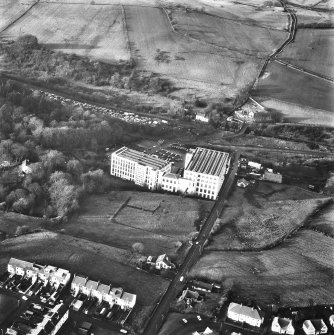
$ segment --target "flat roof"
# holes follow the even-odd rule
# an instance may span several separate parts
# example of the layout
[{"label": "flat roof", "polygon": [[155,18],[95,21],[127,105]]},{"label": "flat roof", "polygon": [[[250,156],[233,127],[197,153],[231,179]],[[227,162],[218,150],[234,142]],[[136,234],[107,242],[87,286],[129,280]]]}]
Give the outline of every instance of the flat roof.
[{"label": "flat roof", "polygon": [[220,176],[224,166],[225,166],[229,157],[229,153],[209,149],[197,147],[190,160],[185,170],[216,176]]},{"label": "flat roof", "polygon": [[166,161],[156,157],[154,157],[145,153],[131,149],[126,147],[122,147],[113,153],[120,157],[136,162],[141,165],[148,166],[154,169],[160,169],[170,164]]}]

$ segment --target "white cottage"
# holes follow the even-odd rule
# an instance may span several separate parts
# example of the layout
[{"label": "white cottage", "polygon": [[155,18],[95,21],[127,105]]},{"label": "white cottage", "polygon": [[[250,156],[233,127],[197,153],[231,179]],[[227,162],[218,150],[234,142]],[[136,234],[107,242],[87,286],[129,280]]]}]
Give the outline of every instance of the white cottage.
[{"label": "white cottage", "polygon": [[249,307],[237,304],[238,303],[231,302],[228,308],[227,317],[235,321],[240,322],[244,322],[252,326],[256,327],[260,327],[264,320],[263,313],[254,308]]},{"label": "white cottage", "polygon": [[326,325],[322,319],[315,319],[311,320],[305,320],[302,327],[306,335],[310,335],[325,334],[327,333],[328,329]]}]

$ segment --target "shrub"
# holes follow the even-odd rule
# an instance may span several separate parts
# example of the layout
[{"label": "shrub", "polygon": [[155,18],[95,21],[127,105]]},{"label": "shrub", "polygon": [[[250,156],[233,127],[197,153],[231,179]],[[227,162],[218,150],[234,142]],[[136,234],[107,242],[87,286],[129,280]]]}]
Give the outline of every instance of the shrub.
[{"label": "shrub", "polygon": [[139,242],[135,242],[132,246],[132,251],[135,253],[139,253],[139,254],[143,253],[144,249],[144,247],[143,243]]}]

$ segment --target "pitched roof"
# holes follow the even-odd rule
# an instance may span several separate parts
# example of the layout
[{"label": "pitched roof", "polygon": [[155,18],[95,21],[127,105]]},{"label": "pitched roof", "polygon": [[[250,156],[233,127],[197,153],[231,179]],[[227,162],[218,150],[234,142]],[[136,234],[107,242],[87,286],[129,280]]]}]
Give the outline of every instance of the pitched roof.
[{"label": "pitched roof", "polygon": [[216,176],[220,176],[224,166],[227,162],[229,155],[228,153],[209,149],[197,147],[188,164],[185,169],[185,170]]},{"label": "pitched roof", "polygon": [[228,310],[237,314],[252,318],[253,319],[262,320],[262,318],[258,310],[253,308],[241,305],[231,302],[229,306]]},{"label": "pitched roof", "polygon": [[275,317],[273,321],[274,323],[276,320],[281,329],[286,330],[292,322],[292,320],[287,318],[283,318]]},{"label": "pitched roof", "polygon": [[154,169],[161,169],[170,163],[168,163],[168,162],[159,158],[155,157],[152,156],[142,152],[131,149],[126,147],[122,147],[113,153],[120,157],[124,158],[145,166],[148,166]]},{"label": "pitched roof", "polygon": [[85,284],[87,280],[87,278],[81,276],[77,276],[77,275],[73,278],[72,283],[72,284],[81,285],[85,285]]},{"label": "pitched roof", "polygon": [[327,327],[322,319],[312,319],[314,320],[310,320],[312,324],[316,331],[319,331],[324,327],[328,328]]}]

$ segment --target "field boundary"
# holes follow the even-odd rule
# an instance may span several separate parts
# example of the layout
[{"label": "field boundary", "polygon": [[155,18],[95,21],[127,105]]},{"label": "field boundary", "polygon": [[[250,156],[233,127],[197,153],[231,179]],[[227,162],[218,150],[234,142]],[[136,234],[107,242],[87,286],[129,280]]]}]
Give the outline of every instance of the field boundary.
[{"label": "field boundary", "polygon": [[121,7],[122,14],[122,18],[123,28],[125,33],[126,39],[126,46],[129,56],[130,60],[134,60],[134,56],[132,53],[132,51],[130,43],[128,28],[127,24],[126,15],[124,7],[124,5],[120,5]]},{"label": "field boundary", "polygon": [[[295,103],[270,97],[271,96],[262,95],[258,97],[257,100],[261,100],[260,101],[262,104],[264,100],[272,100],[276,102],[283,103],[281,102],[285,103],[302,108],[306,108],[305,107],[312,109],[310,110],[314,110],[314,113],[318,112],[331,113],[331,111],[326,110],[312,107],[308,106],[302,105]],[[303,125],[307,125],[306,123]],[[314,124],[313,125],[314,127]]]},{"label": "field boundary", "polygon": [[4,33],[5,31],[15,24],[21,19],[35,6],[41,1],[39,0],[35,0],[35,2],[23,13],[18,17],[11,22],[4,28],[0,31],[0,34]]}]

